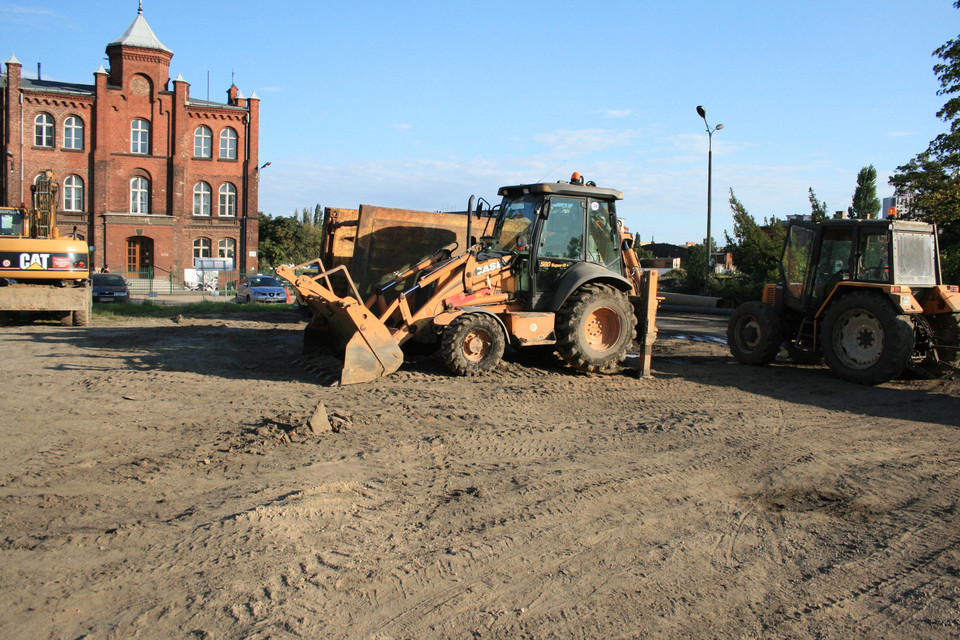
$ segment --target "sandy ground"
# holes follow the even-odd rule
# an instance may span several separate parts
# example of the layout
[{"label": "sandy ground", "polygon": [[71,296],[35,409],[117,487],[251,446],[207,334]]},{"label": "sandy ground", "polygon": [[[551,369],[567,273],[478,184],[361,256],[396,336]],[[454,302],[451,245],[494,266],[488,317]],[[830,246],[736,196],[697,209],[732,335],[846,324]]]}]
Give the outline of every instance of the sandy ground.
[{"label": "sandy ground", "polygon": [[[960,638],[960,381],[903,380],[870,389],[838,381],[823,367],[737,365],[719,344],[666,336],[658,342],[653,377],[579,375],[537,354],[511,354],[497,375],[480,379],[451,378],[437,358],[421,356],[390,377],[364,385],[327,389],[291,363],[299,347],[301,325],[293,315],[278,313],[255,320],[217,319],[151,320],[70,329],[43,324],[5,328],[0,336],[4,407],[0,417],[0,638],[375,638]],[[313,434],[305,424],[319,401],[326,405],[333,431]]]}]

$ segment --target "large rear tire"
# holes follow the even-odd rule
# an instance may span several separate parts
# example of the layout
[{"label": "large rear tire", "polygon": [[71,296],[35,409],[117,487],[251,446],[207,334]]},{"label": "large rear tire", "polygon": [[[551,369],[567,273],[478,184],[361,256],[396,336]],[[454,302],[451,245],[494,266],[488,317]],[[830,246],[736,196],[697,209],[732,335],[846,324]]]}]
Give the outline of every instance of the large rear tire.
[{"label": "large rear tire", "polygon": [[558,312],[556,330],[557,340],[557,350],[563,360],[576,369],[588,372],[613,372],[625,357],[630,346],[636,337],[636,318],[631,304],[626,294],[608,285],[587,284],[576,290],[567,300]]},{"label": "large rear tire", "polygon": [[505,337],[503,331],[495,318],[483,313],[474,313],[460,315],[445,328],[441,340],[441,353],[443,361],[453,373],[463,376],[473,376],[482,375],[494,369],[501,360],[505,347]]},{"label": "large rear tire", "polygon": [[757,301],[750,301],[739,306],[730,317],[727,330],[727,339],[729,350],[736,360],[744,364],[757,365],[766,365],[773,361],[779,352],[783,339],[782,320],[771,305]]},{"label": "large rear tire", "polygon": [[900,375],[909,363],[914,343],[914,328],[908,316],[899,314],[890,302],[879,295],[869,292],[854,292],[842,296],[828,307],[824,315],[822,337],[822,351],[827,364],[837,377],[861,384],[873,385],[888,381]]}]

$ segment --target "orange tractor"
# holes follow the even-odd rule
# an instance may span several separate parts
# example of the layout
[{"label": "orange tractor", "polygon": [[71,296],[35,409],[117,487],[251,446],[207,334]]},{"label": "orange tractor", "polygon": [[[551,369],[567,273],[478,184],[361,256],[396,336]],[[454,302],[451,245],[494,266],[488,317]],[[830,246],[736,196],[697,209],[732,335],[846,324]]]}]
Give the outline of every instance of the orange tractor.
[{"label": "orange tractor", "polygon": [[[553,345],[566,363],[586,372],[608,372],[618,369],[640,330],[641,371],[649,373],[650,353],[655,336],[656,272],[642,273],[632,246],[633,236],[623,228],[615,213],[615,203],[623,197],[619,191],[599,187],[575,174],[570,182],[528,184],[501,188],[502,203],[493,208],[496,218],[493,234],[476,240],[467,233],[471,246],[457,256],[453,247],[443,248],[380,284],[364,303],[345,265],[327,270],[318,259],[298,266],[278,266],[276,274],[291,282],[308,305],[312,316],[304,334],[304,353],[327,350],[340,362],[339,384],[366,382],[396,371],[404,361],[401,346],[412,339],[438,341],[442,358],[451,371],[459,375],[479,375],[496,368],[508,343],[517,348],[533,345]],[[474,211],[472,196],[468,213],[472,219]],[[306,268],[308,275],[295,275]],[[482,199],[476,213],[484,208]]]}]

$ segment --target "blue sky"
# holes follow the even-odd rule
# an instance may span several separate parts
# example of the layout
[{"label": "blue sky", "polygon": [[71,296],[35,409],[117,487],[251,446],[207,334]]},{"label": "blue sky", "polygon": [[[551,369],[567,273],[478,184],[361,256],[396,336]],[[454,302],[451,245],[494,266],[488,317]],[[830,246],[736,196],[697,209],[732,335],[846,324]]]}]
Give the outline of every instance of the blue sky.
[{"label": "blue sky", "polygon": [[[144,15],[160,40],[174,52],[170,75],[183,74],[196,98],[209,98],[223,102],[232,78],[247,96],[255,90],[261,99],[261,162],[272,162],[262,173],[260,210],[286,216],[303,207],[377,205],[433,210],[463,209],[471,193],[495,202],[499,185],[567,179],[572,171],[625,193],[619,211],[632,231],[661,242],[702,241],[706,231],[707,135],[695,106],[704,105],[710,125],[725,125],[713,138],[713,236],[722,244],[724,230],[733,231],[728,200],[730,188],[756,218],[809,212],[808,187],[834,211],[849,207],[859,169],[871,163],[879,170],[878,196],[893,195],[886,178],[946,127],[935,115],[942,104],[931,51],[960,33],[960,13],[949,0],[885,1],[671,1],[393,2],[254,1],[200,2],[144,0]],[[137,0],[99,0],[95,3],[0,0],[0,59],[15,54],[31,77],[40,61],[45,79],[92,83],[107,43],[119,37],[136,16]]]}]

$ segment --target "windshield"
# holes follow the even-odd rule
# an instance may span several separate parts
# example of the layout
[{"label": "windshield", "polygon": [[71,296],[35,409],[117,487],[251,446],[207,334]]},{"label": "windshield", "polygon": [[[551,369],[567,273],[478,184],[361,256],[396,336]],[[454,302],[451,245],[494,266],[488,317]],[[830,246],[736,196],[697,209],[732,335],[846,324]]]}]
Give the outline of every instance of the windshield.
[{"label": "windshield", "polygon": [[92,274],[92,280],[94,284],[103,285],[120,286],[126,284],[122,276],[118,274]]},{"label": "windshield", "polygon": [[256,277],[250,279],[249,286],[254,287],[280,287],[279,281],[272,277],[267,276],[263,277]]},{"label": "windshield", "polygon": [[526,195],[515,199],[505,198],[502,204],[501,213],[494,231],[494,240],[490,246],[490,250],[507,252],[516,251],[528,251],[532,231],[536,217],[535,207],[538,197]]}]

